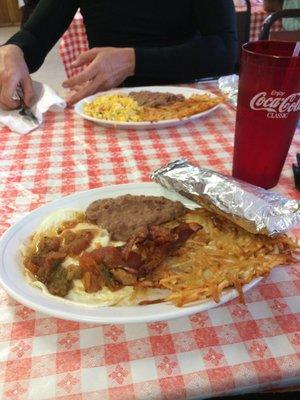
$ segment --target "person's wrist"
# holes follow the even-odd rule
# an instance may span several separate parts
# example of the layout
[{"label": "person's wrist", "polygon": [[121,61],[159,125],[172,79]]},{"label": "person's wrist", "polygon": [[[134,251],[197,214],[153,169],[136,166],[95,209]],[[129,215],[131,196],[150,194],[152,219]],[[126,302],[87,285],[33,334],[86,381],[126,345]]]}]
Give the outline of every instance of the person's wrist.
[{"label": "person's wrist", "polygon": [[10,50],[14,52],[15,53],[17,53],[24,58],[24,54],[22,48],[15,44],[11,44],[9,43],[4,45],[7,49],[8,50]]},{"label": "person's wrist", "polygon": [[128,77],[131,76],[133,76],[135,71],[135,52],[133,48],[123,48],[122,51],[123,51],[123,55],[124,65],[126,65],[126,72]]}]

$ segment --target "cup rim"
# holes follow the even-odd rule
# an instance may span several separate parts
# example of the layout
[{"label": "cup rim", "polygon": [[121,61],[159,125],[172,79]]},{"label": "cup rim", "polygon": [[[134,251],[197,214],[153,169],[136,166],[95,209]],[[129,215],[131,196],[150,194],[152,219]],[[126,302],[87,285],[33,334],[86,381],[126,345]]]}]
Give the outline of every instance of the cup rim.
[{"label": "cup rim", "polygon": [[[266,57],[272,59],[276,58],[277,59],[291,59],[295,57],[289,56],[284,56],[276,55],[266,54],[252,50],[247,49],[246,45],[250,45],[258,41],[253,42],[249,41],[249,42],[243,44],[242,47],[243,51],[247,51],[246,52],[251,54],[256,55],[263,57]],[[278,41],[262,40],[258,40],[260,41],[258,42],[267,43],[293,43],[295,42],[287,41],[289,42]]]}]

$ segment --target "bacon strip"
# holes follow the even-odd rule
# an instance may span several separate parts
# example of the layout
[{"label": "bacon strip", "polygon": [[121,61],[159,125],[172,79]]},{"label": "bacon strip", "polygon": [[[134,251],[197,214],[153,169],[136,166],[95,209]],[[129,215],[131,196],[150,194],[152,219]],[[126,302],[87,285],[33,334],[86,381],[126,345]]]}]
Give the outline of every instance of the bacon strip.
[{"label": "bacon strip", "polygon": [[143,227],[139,229],[138,229],[126,243],[122,251],[122,253],[124,260],[128,260],[131,250],[132,252],[133,247],[138,245],[142,243],[147,239],[149,235],[149,231],[147,227]]},{"label": "bacon strip", "polygon": [[[91,272],[98,267],[98,271],[106,270],[104,275],[110,273],[110,285],[113,278],[118,283],[124,285],[138,283],[138,279],[144,278],[148,273],[152,271],[160,265],[166,257],[176,252],[188,238],[201,227],[197,224],[182,223],[172,229],[161,226],[153,226],[141,229],[134,234],[127,242],[123,248],[110,246],[83,253],[80,258],[80,266],[84,272]],[[98,273],[94,273],[95,277]]]},{"label": "bacon strip", "polygon": [[[139,270],[139,276],[146,276],[150,272],[157,268],[162,262],[166,258],[170,255],[174,254],[187,239],[194,233],[201,228],[200,225],[196,224],[181,223],[181,224],[172,229],[166,234],[165,227],[156,226],[151,228],[152,238],[153,242],[157,245],[151,247],[150,253],[144,264],[143,264]],[[139,250],[143,250],[141,247]],[[144,244],[147,246],[147,243]]]}]

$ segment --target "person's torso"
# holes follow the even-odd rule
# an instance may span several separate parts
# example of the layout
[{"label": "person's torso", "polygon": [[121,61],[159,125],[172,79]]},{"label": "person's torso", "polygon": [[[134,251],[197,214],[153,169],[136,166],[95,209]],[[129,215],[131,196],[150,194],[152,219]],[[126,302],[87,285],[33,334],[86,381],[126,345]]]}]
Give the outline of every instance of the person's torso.
[{"label": "person's torso", "polygon": [[188,0],[108,0],[81,0],[80,5],[85,24],[90,46],[90,47],[101,46],[162,46],[172,45],[183,42],[195,33],[196,28],[193,16],[192,1]]}]

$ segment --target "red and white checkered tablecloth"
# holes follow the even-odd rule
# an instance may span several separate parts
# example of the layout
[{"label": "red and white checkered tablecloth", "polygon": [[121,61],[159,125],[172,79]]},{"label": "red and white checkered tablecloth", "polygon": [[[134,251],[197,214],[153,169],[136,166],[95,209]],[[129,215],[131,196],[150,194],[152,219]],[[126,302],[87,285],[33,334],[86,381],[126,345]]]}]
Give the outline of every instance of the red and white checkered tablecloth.
[{"label": "red and white checkered tablecloth", "polygon": [[[300,384],[300,265],[275,269],[269,276],[246,294],[246,306],[236,300],[211,310],[188,317],[157,323],[126,325],[95,325],[64,321],[34,311],[12,300],[0,286],[0,399],[5,400],[120,400],[148,400],[198,398],[209,397],[230,392],[257,391],[279,386]],[[24,136],[12,133],[5,127],[0,128],[0,235],[19,218],[40,205],[71,193],[106,185],[147,181],[153,170],[174,159],[185,157],[202,166],[230,174],[231,167],[235,111],[227,106],[222,106],[211,115],[177,128],[145,131],[117,131],[100,127],[77,116],[72,109],[59,113],[47,113],[42,127]],[[291,165],[300,144],[300,131],[295,137],[277,190],[292,198],[300,199],[300,192],[295,190],[292,178]],[[216,91],[215,83],[198,85],[205,89]]]},{"label": "red and white checkered tablecloth", "polygon": [[[79,11],[75,16],[67,31],[64,34],[61,39],[59,49],[60,56],[63,62],[67,77],[69,78],[75,75],[83,69],[81,68],[72,68],[71,63],[78,57],[81,52],[85,51],[89,48],[85,29],[82,16]],[[250,40],[252,41],[257,40],[264,20],[267,14],[264,12],[262,2],[261,0],[251,0],[252,6],[250,29]],[[236,5],[236,12],[245,11],[245,5]]]}]

